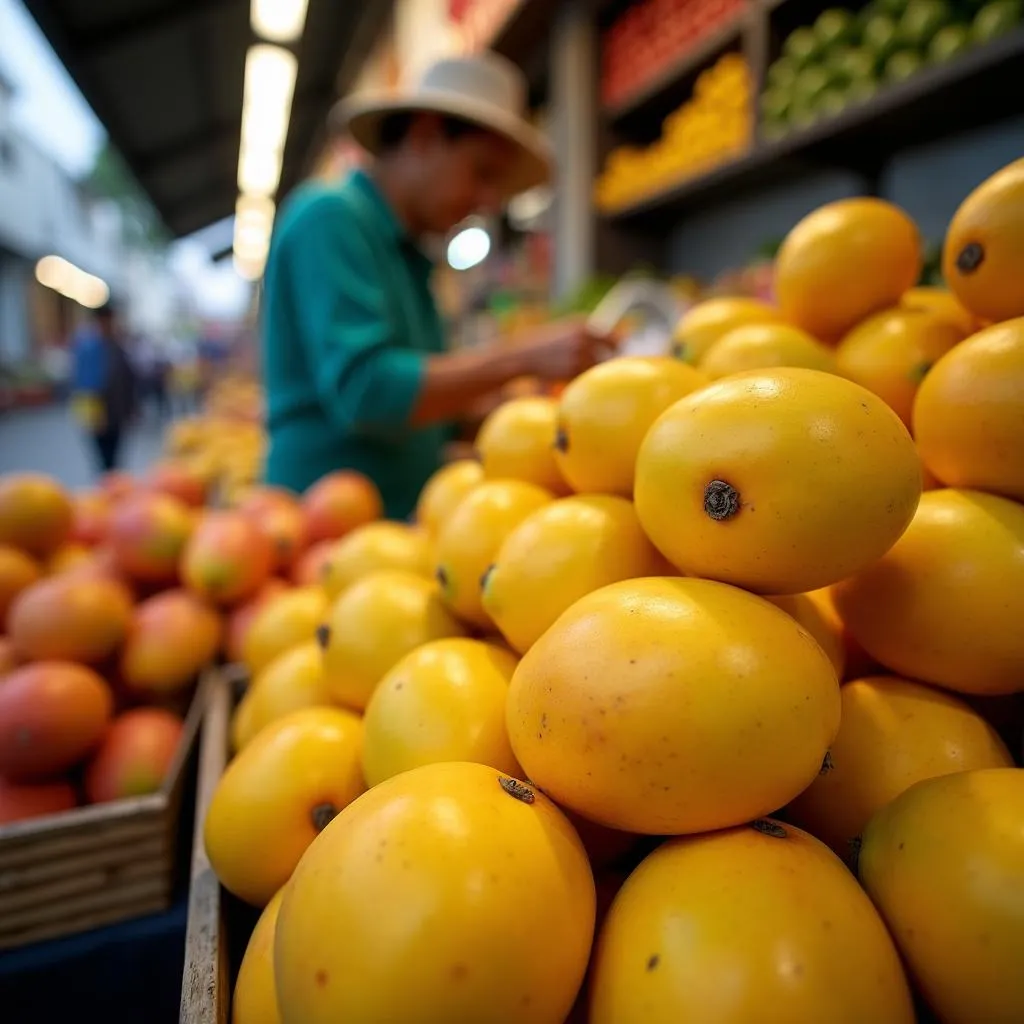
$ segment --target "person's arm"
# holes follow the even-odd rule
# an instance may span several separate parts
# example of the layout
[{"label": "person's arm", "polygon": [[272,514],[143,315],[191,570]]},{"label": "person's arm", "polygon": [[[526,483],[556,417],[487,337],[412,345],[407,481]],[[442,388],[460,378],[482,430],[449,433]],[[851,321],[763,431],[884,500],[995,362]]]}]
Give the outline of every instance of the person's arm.
[{"label": "person's arm", "polygon": [[472,351],[430,356],[395,345],[386,308],[387,297],[374,275],[371,249],[349,217],[329,207],[342,200],[327,195],[309,208],[283,244],[289,249],[280,254],[287,266],[301,342],[312,364],[320,399],[331,418],[344,430],[373,430],[407,424],[424,425],[453,419],[476,400],[518,376],[529,374],[568,378],[592,363],[605,342],[587,336],[580,323],[552,325],[511,346],[490,346]]}]

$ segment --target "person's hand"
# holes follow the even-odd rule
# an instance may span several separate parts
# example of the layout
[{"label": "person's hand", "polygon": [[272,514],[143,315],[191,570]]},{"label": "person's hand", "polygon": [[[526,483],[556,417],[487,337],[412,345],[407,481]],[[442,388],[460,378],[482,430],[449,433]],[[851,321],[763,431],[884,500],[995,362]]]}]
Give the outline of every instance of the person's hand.
[{"label": "person's hand", "polygon": [[585,319],[573,318],[555,321],[531,332],[516,345],[516,353],[523,363],[522,375],[532,375],[547,380],[569,380],[615,352],[615,338],[597,336],[587,331]]}]

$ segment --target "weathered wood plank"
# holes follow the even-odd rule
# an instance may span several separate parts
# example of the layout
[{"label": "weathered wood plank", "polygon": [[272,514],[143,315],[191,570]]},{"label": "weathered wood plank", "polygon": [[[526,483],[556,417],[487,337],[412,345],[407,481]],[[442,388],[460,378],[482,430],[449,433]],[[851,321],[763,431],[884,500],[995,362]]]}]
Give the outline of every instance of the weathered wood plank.
[{"label": "weathered wood plank", "polygon": [[211,680],[200,746],[187,933],[179,1021],[183,1024],[227,1024],[230,997],[223,911],[220,886],[206,854],[203,838],[203,828],[209,803],[227,762],[229,720],[232,706],[232,680],[229,672]]}]

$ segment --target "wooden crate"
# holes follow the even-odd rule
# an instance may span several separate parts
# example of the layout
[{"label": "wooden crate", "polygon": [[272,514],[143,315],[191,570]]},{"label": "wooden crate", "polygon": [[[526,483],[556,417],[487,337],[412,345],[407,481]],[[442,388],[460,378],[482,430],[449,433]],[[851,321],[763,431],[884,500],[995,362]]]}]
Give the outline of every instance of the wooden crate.
[{"label": "wooden crate", "polygon": [[227,1024],[234,977],[259,912],[235,899],[221,887],[206,854],[203,838],[203,826],[212,795],[228,761],[230,715],[245,681],[244,671],[237,667],[229,667],[209,680],[206,714],[200,746],[185,953],[179,1022],[183,1024]]},{"label": "wooden crate", "polygon": [[0,826],[0,951],[73,934],[166,909],[171,905],[175,877],[181,804],[191,759],[211,682],[204,677],[194,695],[186,718],[181,742],[162,788],[155,794],[75,809],[48,817]]}]

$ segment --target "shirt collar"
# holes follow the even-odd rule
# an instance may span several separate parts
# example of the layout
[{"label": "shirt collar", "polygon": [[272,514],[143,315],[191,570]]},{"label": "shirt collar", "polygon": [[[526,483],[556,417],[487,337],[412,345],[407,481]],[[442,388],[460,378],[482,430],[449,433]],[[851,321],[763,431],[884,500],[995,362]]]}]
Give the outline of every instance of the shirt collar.
[{"label": "shirt collar", "polygon": [[434,268],[434,262],[415,241],[398,219],[389,203],[369,174],[359,168],[351,172],[349,184],[365,202],[382,232],[395,241],[403,250],[418,259],[430,269]]}]

